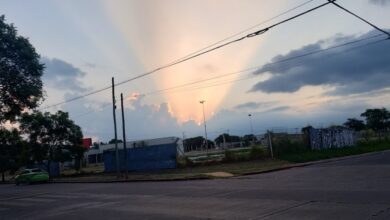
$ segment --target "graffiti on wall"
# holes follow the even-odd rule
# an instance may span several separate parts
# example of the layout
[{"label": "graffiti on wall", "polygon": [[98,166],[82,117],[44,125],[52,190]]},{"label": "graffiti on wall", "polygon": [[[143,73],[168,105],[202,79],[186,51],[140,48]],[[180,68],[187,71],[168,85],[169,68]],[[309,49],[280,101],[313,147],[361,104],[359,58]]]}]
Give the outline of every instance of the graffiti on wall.
[{"label": "graffiti on wall", "polygon": [[310,145],[311,149],[321,149],[338,148],[348,146],[354,146],[356,143],[356,133],[352,130],[344,128],[334,128],[320,129],[310,128],[309,131],[310,141]]}]

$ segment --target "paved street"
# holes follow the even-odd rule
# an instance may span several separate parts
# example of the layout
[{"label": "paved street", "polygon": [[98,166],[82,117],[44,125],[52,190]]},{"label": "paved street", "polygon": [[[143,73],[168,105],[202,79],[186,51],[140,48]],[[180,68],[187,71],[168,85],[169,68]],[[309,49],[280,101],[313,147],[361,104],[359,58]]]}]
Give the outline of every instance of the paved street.
[{"label": "paved street", "polygon": [[11,185],[0,185],[0,219],[390,219],[390,152],[386,152],[357,158],[264,174],[230,179],[197,181],[129,183],[103,184],[52,184],[15,186]]}]

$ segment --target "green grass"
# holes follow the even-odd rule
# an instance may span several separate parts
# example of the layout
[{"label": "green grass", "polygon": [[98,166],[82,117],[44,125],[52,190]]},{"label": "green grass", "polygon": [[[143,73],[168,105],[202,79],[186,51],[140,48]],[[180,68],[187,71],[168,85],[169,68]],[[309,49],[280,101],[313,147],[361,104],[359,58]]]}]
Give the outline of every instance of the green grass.
[{"label": "green grass", "polygon": [[231,173],[237,175],[254,172],[259,172],[268,170],[276,168],[289,164],[288,162],[279,160],[272,160],[256,160],[239,162],[229,163],[221,163],[209,165],[181,168],[169,171],[162,172],[162,174],[177,173],[175,174],[183,173],[187,173],[198,174],[216,172],[226,172]]},{"label": "green grass", "polygon": [[288,161],[293,163],[297,163],[313,161],[327,159],[340,157],[352,155],[356,155],[366,153],[386,150],[390,149],[390,141],[381,141],[375,140],[377,141],[370,141],[366,142],[366,141],[359,142],[357,146],[353,147],[347,147],[335,149],[316,150],[312,150],[304,152],[298,153],[288,154],[282,155],[277,158]]},{"label": "green grass", "polygon": [[[285,161],[277,160],[252,160],[254,161],[249,161],[230,163],[223,163],[201,166],[192,167],[180,168],[169,170],[164,170],[152,172],[141,172],[143,173],[131,172],[129,173],[128,180],[173,180],[182,179],[182,180],[195,178],[208,179],[217,178],[208,173],[220,172],[224,172],[229,173],[235,175],[241,175],[251,173],[256,173],[270,170],[279,168],[288,165],[289,163]],[[70,176],[63,176],[55,179],[55,181],[68,182],[75,182],[73,181],[82,182],[100,181],[104,182],[107,181],[124,180],[123,176],[118,179],[115,173],[99,173],[101,174]]]},{"label": "green grass", "polygon": [[[267,151],[258,147],[236,150],[228,150],[221,153],[227,153],[228,159],[223,161],[201,162],[198,164],[185,164],[189,160],[182,158],[184,165],[180,168],[153,172],[137,173],[129,173],[129,180],[166,180],[204,178],[215,178],[209,173],[220,172],[224,172],[236,175],[240,175],[252,173],[258,173],[284,167],[294,163],[306,162],[366,153],[386,150],[390,150],[390,141],[382,141],[374,140],[367,142],[359,142],[358,146],[354,147],[348,147],[336,149],[318,150],[317,151],[307,150],[303,152],[297,152],[287,153],[279,156],[275,160],[265,159]],[[92,173],[89,175],[66,176],[56,179],[62,181],[109,181],[118,180],[115,174],[99,173],[101,174]],[[213,154],[206,158],[210,159],[218,155]],[[123,177],[119,180],[124,180]]]}]

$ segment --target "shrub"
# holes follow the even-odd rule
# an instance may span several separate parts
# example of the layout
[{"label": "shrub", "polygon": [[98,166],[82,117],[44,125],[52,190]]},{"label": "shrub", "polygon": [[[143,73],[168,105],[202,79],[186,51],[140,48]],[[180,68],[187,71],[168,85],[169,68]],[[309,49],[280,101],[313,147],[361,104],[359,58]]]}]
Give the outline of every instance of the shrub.
[{"label": "shrub", "polygon": [[259,147],[255,146],[253,146],[250,151],[250,158],[253,159],[264,159],[265,157],[265,151]]},{"label": "shrub", "polygon": [[273,152],[275,156],[278,156],[286,154],[296,153],[305,152],[309,150],[307,146],[306,147],[302,140],[291,140],[287,137],[281,137],[273,139]]}]

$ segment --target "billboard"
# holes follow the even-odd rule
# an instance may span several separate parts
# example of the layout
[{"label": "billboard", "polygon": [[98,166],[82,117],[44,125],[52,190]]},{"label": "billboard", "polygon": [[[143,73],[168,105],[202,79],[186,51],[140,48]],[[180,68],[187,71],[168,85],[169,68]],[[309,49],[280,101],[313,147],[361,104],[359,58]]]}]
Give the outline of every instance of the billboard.
[{"label": "billboard", "polygon": [[88,150],[92,145],[92,139],[90,138],[83,138],[82,143],[83,143],[83,147],[87,148]]}]

